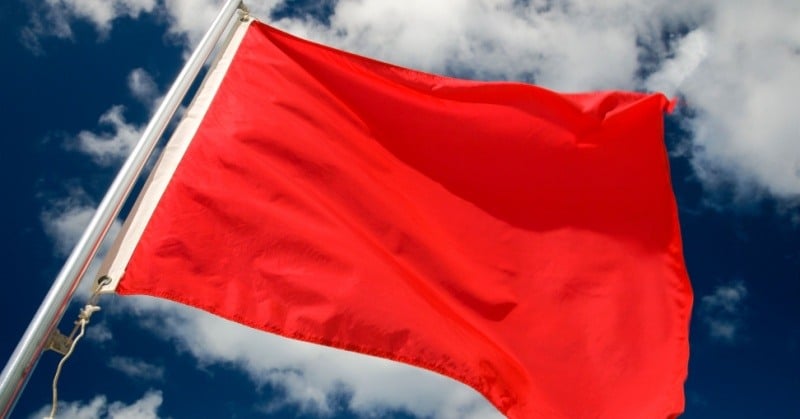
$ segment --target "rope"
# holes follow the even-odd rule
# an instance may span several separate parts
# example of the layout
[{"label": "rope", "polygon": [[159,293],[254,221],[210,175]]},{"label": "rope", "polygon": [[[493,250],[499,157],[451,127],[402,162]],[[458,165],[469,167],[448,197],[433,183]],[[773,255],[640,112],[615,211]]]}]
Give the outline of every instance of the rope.
[{"label": "rope", "polygon": [[[78,342],[84,335],[86,327],[93,313],[99,311],[101,307],[91,304],[97,300],[93,294],[90,303],[85,305],[81,310],[70,337],[72,341],[69,350],[62,358],[57,367],[52,384],[52,405],[50,415],[43,419],[55,419],[58,401],[57,390],[58,381],[64,364],[73,352]],[[75,336],[76,331],[80,332]]]}]

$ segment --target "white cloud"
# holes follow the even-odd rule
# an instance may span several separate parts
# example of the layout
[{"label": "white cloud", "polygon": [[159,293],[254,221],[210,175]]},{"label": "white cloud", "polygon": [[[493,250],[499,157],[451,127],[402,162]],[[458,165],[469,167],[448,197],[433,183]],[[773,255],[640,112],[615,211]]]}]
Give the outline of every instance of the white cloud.
[{"label": "white cloud", "polygon": [[160,366],[146,362],[147,361],[121,356],[114,356],[109,359],[107,365],[111,368],[117,370],[132,378],[146,380],[161,380],[164,376],[164,368]]},{"label": "white cloud", "polygon": [[160,92],[156,83],[150,74],[142,68],[136,68],[130,72],[127,80],[129,90],[134,97],[142,103],[148,106],[152,106],[160,96]]},{"label": "white cloud", "polygon": [[704,30],[700,29],[696,29],[683,37],[678,39],[673,47],[675,54],[673,58],[664,62],[659,71],[651,75],[647,80],[647,86],[649,90],[663,92],[669,95],[673,95],[677,94],[679,89],[686,78],[693,74],[698,67],[704,60],[708,54],[709,50],[709,43],[708,36]]},{"label": "white cloud", "polygon": [[[76,135],[74,141],[74,147],[91,157],[95,163],[105,167],[119,164],[129,156],[133,148],[140,139],[146,125],[131,123],[124,117],[125,109],[124,105],[114,105],[99,117],[98,122],[100,128],[98,132],[83,130]],[[133,97],[152,110],[162,99],[157,85],[150,74],[141,68],[136,68],[130,72],[127,78],[128,89]],[[182,110],[178,110],[177,115],[181,114]]]},{"label": "white cloud", "polygon": [[78,19],[85,19],[92,23],[99,32],[104,33],[110,30],[112,21],[118,18],[126,16],[132,18],[136,18],[143,12],[151,12],[154,8],[156,4],[156,0],[46,0],[51,7],[62,9],[67,16]]},{"label": "white cloud", "polygon": [[800,9],[800,3],[789,1],[737,2],[721,7],[717,7],[707,25],[710,46],[708,55],[680,88],[690,106],[697,110],[697,117],[691,121],[695,151],[694,165],[699,177],[709,185],[732,183],[740,189],[755,184],[777,197],[788,199],[800,199],[800,121],[795,114],[795,92],[800,91]]},{"label": "white cloud", "polygon": [[124,105],[114,105],[99,117],[99,125],[110,128],[110,132],[95,133],[90,131],[81,131],[76,137],[76,145],[79,150],[91,156],[96,163],[103,166],[110,166],[121,162],[129,155],[132,149],[141,136],[144,126],[129,123],[124,116]]},{"label": "white cloud", "polygon": [[726,342],[733,342],[740,336],[741,332],[742,313],[744,309],[744,301],[748,293],[744,283],[740,281],[736,281],[716,287],[713,293],[702,297],[701,301],[700,310],[701,319],[708,327],[711,337]]},{"label": "white cloud", "polygon": [[157,412],[164,399],[160,391],[149,391],[143,397],[132,404],[128,405],[118,401],[112,403],[108,406],[107,419],[155,419],[159,418]]},{"label": "white cloud", "polygon": [[[142,398],[130,404],[119,401],[108,403],[107,397],[102,395],[97,396],[87,403],[79,402],[67,402],[59,401],[57,419],[159,419],[157,412],[163,401],[162,392],[150,390]],[[51,405],[43,407],[28,417],[31,419],[40,419],[50,414]]]},{"label": "white cloud", "polygon": [[42,213],[41,219],[46,233],[54,242],[56,254],[62,256],[68,255],[89,223],[94,213],[95,209],[90,199],[84,190],[79,188],[71,188],[67,197],[55,200],[49,203],[49,207]]},{"label": "white cloud", "polygon": [[113,21],[123,17],[137,18],[143,13],[153,12],[157,4],[157,0],[46,0],[43,2],[29,3],[31,10],[30,20],[28,24],[23,30],[23,42],[34,50],[40,50],[39,39],[46,36],[54,36],[60,38],[73,38],[73,33],[71,26],[75,21],[87,21],[93,25],[101,37],[106,37],[112,28]]},{"label": "white cloud", "polygon": [[[97,396],[88,403],[76,402],[65,402],[59,401],[57,414],[59,418],[68,419],[93,419],[100,418],[101,412],[105,410],[106,406],[106,400],[105,396]],[[41,408],[37,411],[29,416],[29,419],[39,419],[50,416],[51,404]]]}]

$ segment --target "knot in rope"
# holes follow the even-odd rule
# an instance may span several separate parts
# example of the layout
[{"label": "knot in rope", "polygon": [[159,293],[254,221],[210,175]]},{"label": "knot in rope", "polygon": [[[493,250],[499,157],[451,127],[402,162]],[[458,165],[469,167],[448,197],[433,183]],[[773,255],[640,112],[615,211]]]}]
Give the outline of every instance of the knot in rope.
[{"label": "knot in rope", "polygon": [[77,322],[83,322],[88,323],[92,315],[96,312],[102,310],[99,306],[91,304],[86,304],[80,311]]}]

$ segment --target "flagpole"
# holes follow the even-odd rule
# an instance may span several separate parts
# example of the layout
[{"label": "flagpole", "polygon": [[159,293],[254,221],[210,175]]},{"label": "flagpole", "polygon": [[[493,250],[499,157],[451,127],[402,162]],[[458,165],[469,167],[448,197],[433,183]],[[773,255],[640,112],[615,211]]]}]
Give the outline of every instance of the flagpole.
[{"label": "flagpole", "polygon": [[150,120],[140,139],[123,165],[97,209],[89,224],[66,261],[3,370],[0,376],[0,418],[7,417],[15,405],[51,335],[55,330],[91,261],[152,152],[156,144],[199,72],[223,34],[236,10],[243,6],[242,0],[226,0],[210,27],[186,63]]}]

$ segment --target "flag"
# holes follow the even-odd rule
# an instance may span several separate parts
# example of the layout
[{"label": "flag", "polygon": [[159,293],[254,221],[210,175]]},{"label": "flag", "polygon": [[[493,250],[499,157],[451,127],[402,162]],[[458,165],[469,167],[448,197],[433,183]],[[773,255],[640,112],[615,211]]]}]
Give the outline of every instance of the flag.
[{"label": "flag", "polygon": [[509,418],[674,418],[683,410],[692,294],[684,263],[677,214],[663,137],[663,114],[671,104],[663,95],[620,91],[562,94],[528,84],[461,80],[406,69],[308,42],[257,22],[241,24],[205,81],[152,173],[103,268],[117,294],[145,294],[184,303],[249,326],[288,337],[396,360],[438,372],[472,386]]}]

